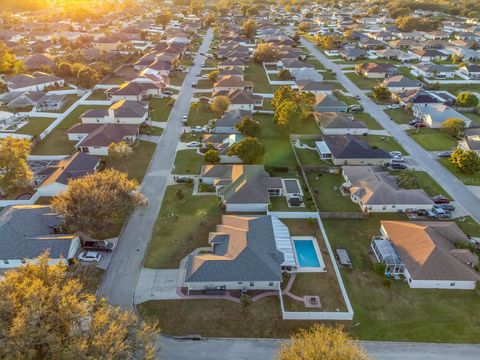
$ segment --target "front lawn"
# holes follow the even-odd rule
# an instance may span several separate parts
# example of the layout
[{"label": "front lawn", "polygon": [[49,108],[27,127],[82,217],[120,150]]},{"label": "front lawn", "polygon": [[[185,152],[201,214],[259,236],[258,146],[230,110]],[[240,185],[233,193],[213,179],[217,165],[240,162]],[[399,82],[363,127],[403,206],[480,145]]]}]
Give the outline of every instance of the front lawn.
[{"label": "front lawn", "polygon": [[369,219],[357,220],[323,220],[329,240],[334,249],[342,247],[347,249],[353,264],[353,270],[340,270],[355,313],[353,321],[347,325],[347,330],[353,335],[363,340],[437,342],[456,342],[477,343],[480,335],[480,318],[472,315],[480,312],[479,291],[410,289],[404,281],[393,281],[390,289],[383,285],[384,276],[375,274],[369,253],[372,236],[380,234],[380,220],[407,220],[404,214],[371,214]]},{"label": "front lawn", "polygon": [[173,173],[178,174],[186,175],[188,174],[193,175],[200,174],[200,168],[204,163],[203,156],[197,154],[197,150],[193,149],[192,150],[188,149],[189,150],[179,150],[176,155]]},{"label": "front lawn", "polygon": [[361,210],[358,204],[352,202],[349,196],[344,196],[341,194],[339,189],[345,181],[342,175],[330,174],[324,173],[312,172],[307,175],[307,180],[313,193],[312,195],[315,199],[315,201],[320,212],[360,212]]},{"label": "front lawn", "polygon": [[150,107],[150,115],[152,121],[165,122],[168,120],[170,113],[174,103],[175,103],[175,99],[165,97],[167,98],[152,98],[149,103]]},{"label": "front lawn", "polygon": [[195,108],[196,107],[191,107],[189,111],[187,125],[190,126],[200,126],[207,125],[210,120],[216,119],[221,117],[220,113],[213,112],[210,108],[210,104],[206,103],[200,103],[199,107]]},{"label": "front lawn", "polygon": [[[204,195],[200,196],[192,196],[193,189],[191,185],[174,185],[167,187],[161,209],[154,228],[147,252],[144,266],[148,268],[177,268],[181,259],[197,248],[208,246],[208,233],[215,230],[216,225],[220,223],[220,209],[217,197]],[[185,201],[181,204],[176,197],[177,189],[182,189],[185,196]],[[177,318],[171,314],[167,318]]]},{"label": "front lawn", "polygon": [[150,161],[156,148],[156,144],[146,141],[140,141],[138,145],[134,149],[134,156],[127,161],[114,161],[107,157],[105,158],[106,162],[106,167],[116,168],[117,170],[127,172],[129,176],[129,178],[134,179],[141,183],[150,163]]},{"label": "front lawn", "polygon": [[41,134],[55,119],[54,118],[34,117],[29,117],[28,124],[25,125],[19,129],[16,133],[18,134],[22,134],[34,136]]},{"label": "front lawn", "polygon": [[406,154],[406,152],[397,141],[393,137],[374,135],[368,135],[366,136],[362,136],[359,138],[369,142],[370,146],[378,148],[388,152],[393,151],[399,151],[403,154]]},{"label": "front lawn", "polygon": [[466,185],[471,186],[480,186],[480,171],[477,171],[473,174],[466,174],[459,171],[453,166],[448,158],[443,158],[438,160],[439,162],[451,172],[461,181]]},{"label": "front lawn", "polygon": [[411,129],[406,132],[421,146],[428,151],[436,151],[449,150],[457,146],[457,140],[439,129],[423,128],[417,129]]},{"label": "front lawn", "polygon": [[379,79],[371,79],[362,77],[355,72],[351,73],[345,73],[345,77],[346,75],[355,85],[361,89],[366,90],[370,90],[376,85],[379,83]]},{"label": "front lawn", "polygon": [[32,155],[64,155],[71,154],[74,150],[74,146],[76,142],[68,140],[67,131],[69,129],[74,125],[81,122],[80,117],[84,112],[90,109],[106,109],[106,106],[99,106],[81,105],[74,110],[39,144],[32,149]]},{"label": "front lawn", "polygon": [[107,96],[105,93],[105,89],[94,89],[92,93],[88,98],[88,100],[107,100]]},{"label": "front lawn", "polygon": [[369,114],[365,112],[358,112],[360,113],[355,113],[354,116],[355,120],[361,121],[365,123],[368,127],[369,129],[374,130],[383,130],[383,127]]},{"label": "front lawn", "polygon": [[400,124],[406,124],[414,118],[414,116],[403,109],[388,109],[384,112],[388,115],[397,123]]},{"label": "front lawn", "polygon": [[125,77],[112,75],[107,79],[101,82],[102,84],[115,85],[119,85],[125,82],[126,81]]},{"label": "front lawn", "polygon": [[177,72],[176,72],[169,77],[170,84],[176,86],[181,86],[185,80],[186,74],[187,73],[179,71]]}]

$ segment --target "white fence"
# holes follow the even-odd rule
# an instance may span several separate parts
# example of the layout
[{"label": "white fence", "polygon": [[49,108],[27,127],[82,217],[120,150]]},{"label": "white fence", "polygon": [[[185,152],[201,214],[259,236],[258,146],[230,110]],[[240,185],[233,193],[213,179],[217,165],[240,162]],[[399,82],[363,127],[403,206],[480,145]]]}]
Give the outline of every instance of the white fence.
[{"label": "white fence", "polygon": [[329,312],[316,311],[308,312],[295,312],[285,311],[282,296],[279,295],[283,319],[288,320],[352,320],[353,318],[354,312],[343,282],[335,257],[324,228],[319,213],[315,212],[268,212],[269,215],[275,216],[281,219],[283,218],[298,219],[308,219],[313,218],[317,220],[320,229],[326,245],[343,298],[347,308],[347,311]]},{"label": "white fence", "polygon": [[95,84],[95,89],[104,89],[117,88],[121,86],[118,84],[97,84],[96,86]]},{"label": "white fence", "polygon": [[73,89],[70,89],[66,90],[53,90],[48,92],[48,94],[65,95],[76,95],[81,96],[87,91],[83,90]]},{"label": "white fence", "polygon": [[8,133],[0,133],[0,138],[4,138],[11,137],[19,139],[31,139],[32,137],[33,136],[24,134]]},{"label": "white fence", "polygon": [[108,106],[113,104],[113,101],[111,100],[91,100],[85,99],[87,100],[82,100],[78,102],[78,105],[83,105],[100,106]]},{"label": "white fence", "polygon": [[30,199],[26,200],[17,200],[13,199],[5,200],[0,200],[0,207],[12,206],[17,205],[31,205],[35,203],[38,199],[40,196],[38,192],[35,192]]},{"label": "white fence", "polygon": [[62,114],[58,113],[40,112],[22,112],[18,113],[21,115],[25,115],[32,118],[38,117],[47,118],[57,118]]}]

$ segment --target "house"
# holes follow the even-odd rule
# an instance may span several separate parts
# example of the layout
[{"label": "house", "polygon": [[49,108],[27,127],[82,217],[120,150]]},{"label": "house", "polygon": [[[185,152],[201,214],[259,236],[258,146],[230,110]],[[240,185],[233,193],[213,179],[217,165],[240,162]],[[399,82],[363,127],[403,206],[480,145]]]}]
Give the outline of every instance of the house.
[{"label": "house", "polygon": [[314,69],[314,66],[310,64],[301,61],[295,58],[287,59],[283,59],[277,62],[277,66],[282,69],[287,70],[291,73],[294,70],[304,68],[309,68]]},{"label": "house", "polygon": [[191,255],[187,259],[184,283],[188,291],[211,290],[216,292],[230,290],[276,290],[280,288],[283,270],[294,266],[293,252],[288,227],[277,218],[269,215],[263,216],[243,216],[223,215],[221,224],[217,225],[216,231],[209,234],[208,242],[211,247],[210,251]]},{"label": "house", "polygon": [[315,94],[313,95],[318,95],[322,93],[332,95],[334,90],[336,89],[336,87],[334,83],[323,82],[316,80],[303,80],[301,81],[297,81],[296,84],[298,88],[301,92],[307,92]]},{"label": "house", "polygon": [[282,179],[278,177],[271,177],[264,169],[263,165],[204,165],[201,169],[201,173],[200,178],[202,183],[214,186],[219,197],[227,212],[267,212],[270,201],[270,196],[283,196],[284,194]]},{"label": "house", "polygon": [[367,53],[363,50],[358,48],[346,48],[348,49],[344,49],[340,50],[340,55],[344,60],[351,61],[355,61],[367,57]]},{"label": "house", "polygon": [[435,128],[441,128],[445,120],[452,118],[463,120],[465,124],[465,127],[470,127],[472,121],[468,118],[455,110],[444,104],[419,104],[413,106],[412,110],[415,117],[423,121],[428,127]]},{"label": "house", "polygon": [[334,95],[330,95],[325,93],[321,93],[316,95],[316,100],[314,110],[317,112],[347,112],[347,104],[342,101],[338,100]]},{"label": "house", "polygon": [[0,102],[4,103],[10,108],[18,109],[30,107],[35,111],[52,111],[61,110],[64,106],[66,102],[65,95],[50,94],[43,92],[38,92],[32,91],[22,92],[15,91],[17,92],[6,93],[0,100]]},{"label": "house", "polygon": [[325,160],[332,160],[334,165],[375,165],[380,166],[389,164],[392,156],[383,150],[377,148],[373,148],[364,140],[358,137],[347,135],[328,135],[323,137],[323,141],[318,141],[315,143],[320,157]]},{"label": "house", "polygon": [[220,79],[226,76],[233,75],[231,76],[236,76],[241,78],[241,80],[244,80],[244,72],[241,68],[235,67],[226,67],[220,70],[219,71],[217,76],[219,80]]},{"label": "house", "polygon": [[118,87],[107,90],[107,94],[108,98],[116,102],[123,100],[136,101],[140,101],[150,96],[159,96],[162,94],[161,87],[153,83],[149,82],[127,82],[122,84]]},{"label": "house", "polygon": [[6,84],[10,92],[41,91],[48,87],[57,85],[62,86],[64,85],[64,81],[62,78],[52,75],[40,72],[35,72],[31,74],[21,74],[5,79]]},{"label": "house", "polygon": [[453,78],[455,75],[455,71],[453,68],[442,65],[432,64],[431,63],[425,64],[413,64],[411,69],[413,74],[417,76],[422,76],[426,78],[440,79],[444,79]]},{"label": "house", "polygon": [[246,116],[252,118],[252,112],[247,110],[242,110],[236,109],[238,110],[233,110],[225,112],[221,118],[213,120],[210,125],[213,133],[234,134],[239,134],[239,132],[236,128],[236,125]]},{"label": "house", "polygon": [[210,145],[214,147],[218,152],[220,159],[220,163],[242,163],[241,159],[235,155],[228,155],[228,152],[232,146],[238,142],[243,139],[243,135],[235,134],[213,133],[206,133],[202,135],[202,147],[205,148]]},{"label": "house", "polygon": [[464,139],[460,140],[458,144],[458,147],[464,150],[469,151],[473,151],[477,153],[480,157],[480,129],[478,128],[475,128],[471,129],[465,129],[464,132]]},{"label": "house", "polygon": [[423,83],[421,81],[408,78],[402,75],[396,75],[398,76],[393,76],[384,80],[382,84],[386,87],[393,93],[401,91],[416,89],[417,91],[423,87]]},{"label": "house", "polygon": [[419,222],[381,221],[380,236],[372,239],[371,247],[377,260],[386,265],[386,271],[395,276],[403,275],[411,288],[434,289],[475,289],[476,284],[480,277],[475,268],[478,264],[478,257],[468,249],[456,248],[456,244],[460,242],[467,242],[468,238],[456,223],[448,221],[443,222]]},{"label": "house", "polygon": [[147,120],[149,113],[148,104],[140,101],[120,100],[112,105],[107,109],[94,109],[88,110],[80,116],[82,123],[108,123],[131,124],[142,124]]},{"label": "house", "polygon": [[327,135],[362,135],[368,133],[368,128],[366,124],[360,121],[355,121],[353,117],[347,116],[343,113],[327,112],[322,113],[315,113],[316,120],[320,124],[321,128],[322,134]]},{"label": "house", "polygon": [[398,103],[403,106],[419,104],[430,104],[443,103],[446,101],[433,93],[426,91],[422,89],[418,90],[417,88],[412,90],[408,90],[392,93],[392,100]]},{"label": "house", "polygon": [[388,49],[384,49],[376,50],[375,53],[378,57],[383,58],[390,60],[392,60],[409,61],[412,57],[412,55],[410,55],[399,49],[398,49],[386,48]]},{"label": "house", "polygon": [[398,73],[397,69],[393,66],[388,64],[379,64],[370,62],[368,63],[357,64],[355,67],[356,72],[360,75],[367,78],[378,79],[383,79],[387,77],[397,75]]},{"label": "house", "polygon": [[0,269],[7,269],[16,268],[28,263],[36,262],[36,258],[46,251],[49,251],[49,265],[61,263],[67,264],[68,260],[73,259],[77,251],[80,247],[80,241],[78,236],[63,233],[60,229],[61,219],[49,206],[37,205],[30,205],[20,206],[8,206],[0,212]]},{"label": "house", "polygon": [[24,64],[24,65],[30,69],[35,70],[39,70],[43,68],[53,67],[56,66],[55,62],[51,55],[47,54],[34,54],[25,59]]},{"label": "house", "polygon": [[350,193],[351,201],[359,205],[363,212],[403,212],[409,209],[418,209],[431,210],[434,203],[423,189],[402,189],[397,183],[397,177],[392,175],[378,167],[370,166],[342,166],[342,172],[345,182],[342,186]]},{"label": "house", "polygon": [[468,65],[464,65],[459,68],[459,70],[462,74],[467,75],[470,79],[475,80],[480,80],[480,65],[474,64],[470,64]]},{"label": "house", "polygon": [[69,141],[78,141],[75,146],[76,150],[93,155],[104,156],[108,156],[108,148],[110,144],[124,141],[128,144],[134,144],[139,136],[139,124],[113,124],[109,123],[105,124],[87,123],[75,125],[67,131]]},{"label": "house", "polygon": [[220,70],[228,69],[229,68],[234,67],[242,70],[245,71],[246,67],[245,61],[239,58],[233,57],[222,62],[218,63],[217,68]]},{"label": "house", "polygon": [[106,51],[114,51],[118,50],[121,44],[121,42],[119,38],[110,36],[111,37],[104,37],[93,41],[93,47],[99,50]]},{"label": "house", "polygon": [[99,160],[94,156],[78,152],[74,154],[66,157],[43,168],[34,174],[34,182],[39,195],[47,197],[56,196],[67,189],[68,181],[72,179],[79,178],[96,171],[99,165]]},{"label": "house", "polygon": [[292,69],[291,68],[290,73],[292,77],[296,82],[299,81],[315,81],[319,82],[323,81],[323,77],[318,71],[313,68],[303,68]]},{"label": "house", "polygon": [[228,92],[232,90],[240,90],[253,91],[253,82],[245,81],[241,78],[233,75],[227,75],[219,80],[218,82],[214,83],[213,88],[213,95],[219,92],[223,91]]},{"label": "house", "polygon": [[414,50],[409,52],[418,59],[424,62],[441,61],[447,60],[448,59],[448,55],[438,50],[434,49],[417,49],[419,50]]},{"label": "house", "polygon": [[256,95],[251,91],[240,90],[238,89],[236,90],[231,90],[227,96],[230,100],[230,104],[227,110],[247,110],[252,112],[255,110],[259,110],[263,108],[263,102],[264,100],[262,96]]}]

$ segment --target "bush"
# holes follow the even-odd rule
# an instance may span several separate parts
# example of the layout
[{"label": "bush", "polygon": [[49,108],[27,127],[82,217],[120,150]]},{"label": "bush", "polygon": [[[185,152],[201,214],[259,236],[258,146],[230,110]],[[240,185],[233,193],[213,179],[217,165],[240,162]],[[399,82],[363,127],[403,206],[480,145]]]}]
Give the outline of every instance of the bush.
[{"label": "bush", "polygon": [[380,262],[375,262],[373,266],[374,272],[379,275],[383,275],[385,274],[386,266],[385,264]]}]

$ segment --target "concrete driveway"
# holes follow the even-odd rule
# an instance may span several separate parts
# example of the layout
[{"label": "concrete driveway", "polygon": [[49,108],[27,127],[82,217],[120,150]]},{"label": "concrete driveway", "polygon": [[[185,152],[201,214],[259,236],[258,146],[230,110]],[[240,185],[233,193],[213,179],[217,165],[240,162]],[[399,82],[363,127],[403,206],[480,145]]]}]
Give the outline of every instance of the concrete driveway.
[{"label": "concrete driveway", "polygon": [[201,71],[201,64],[205,57],[199,53],[207,53],[213,37],[213,30],[209,29],[203,40],[193,65],[188,73],[182,86],[177,100],[172,109],[165,128],[141,185],[141,191],[148,199],[148,206],[136,209],[128,220],[120,236],[117,247],[98,292],[99,296],[108,298],[109,302],[129,310],[134,310],[134,291],[140,274],[150,238],[162,203],[166,187],[170,178],[170,174],[174,163],[178,143],[183,130],[182,117],[188,114],[193,93],[192,83],[195,79],[195,73]]},{"label": "concrete driveway", "polygon": [[178,274],[178,269],[153,269],[143,268],[140,274],[135,292],[134,301],[137,304],[153,299],[158,300],[165,300],[180,299],[176,291],[177,287],[176,286]]},{"label": "concrete driveway", "polygon": [[478,199],[459,179],[440,164],[436,160],[433,156],[414,141],[404,130],[402,126],[392,121],[388,115],[371,99],[361,90],[344,74],[339,66],[327,58],[311,43],[303,38],[301,38],[301,44],[307,48],[315,58],[321,62],[326,68],[332,70],[336,75],[338,80],[345,88],[349,93],[355,96],[359,96],[361,105],[364,107],[366,113],[370,114],[384,129],[388,131],[409,154],[414,157],[419,166],[425,171],[434,176],[438,183],[446,191],[478,222],[480,222],[480,206],[478,206]]}]

